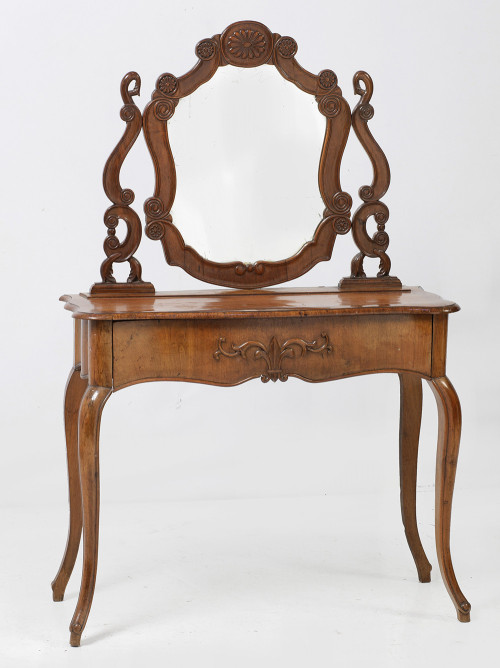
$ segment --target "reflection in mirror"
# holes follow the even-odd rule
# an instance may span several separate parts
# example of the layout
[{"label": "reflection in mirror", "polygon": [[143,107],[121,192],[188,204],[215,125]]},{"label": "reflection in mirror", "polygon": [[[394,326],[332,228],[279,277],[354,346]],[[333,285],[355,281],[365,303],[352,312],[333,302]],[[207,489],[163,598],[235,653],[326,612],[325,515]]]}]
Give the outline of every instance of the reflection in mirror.
[{"label": "reflection in mirror", "polygon": [[311,239],[321,219],[324,207],[318,187],[318,169],[325,129],[325,118],[319,112],[314,98],[283,79],[274,66],[245,69],[226,66],[218,70],[212,79],[179,103],[174,116],[168,124],[169,136],[177,172],[177,191],[172,211],[173,221],[181,233],[186,244],[193,246],[203,257],[220,262],[239,260],[250,263],[259,260],[281,260],[295,254],[303,244]]}]

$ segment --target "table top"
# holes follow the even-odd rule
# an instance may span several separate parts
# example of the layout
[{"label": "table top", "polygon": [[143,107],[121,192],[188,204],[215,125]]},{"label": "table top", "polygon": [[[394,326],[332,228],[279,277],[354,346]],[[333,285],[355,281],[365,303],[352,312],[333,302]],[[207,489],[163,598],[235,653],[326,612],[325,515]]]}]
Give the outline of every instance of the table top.
[{"label": "table top", "polygon": [[460,309],[457,304],[425,291],[419,287],[404,288],[400,291],[353,292],[340,290],[334,286],[313,288],[289,288],[246,290],[225,289],[177,292],[158,292],[153,296],[121,297],[98,297],[83,293],[63,296],[59,299],[65,302],[65,308],[72,311],[74,318],[97,320],[187,319],[245,318],[250,317],[307,317],[336,315],[387,314],[432,314],[456,312]]}]

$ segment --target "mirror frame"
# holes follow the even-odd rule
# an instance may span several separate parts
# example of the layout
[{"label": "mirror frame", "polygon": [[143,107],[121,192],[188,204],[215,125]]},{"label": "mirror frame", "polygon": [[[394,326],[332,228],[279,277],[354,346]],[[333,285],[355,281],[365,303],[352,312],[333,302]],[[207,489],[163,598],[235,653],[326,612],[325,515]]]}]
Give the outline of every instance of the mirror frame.
[{"label": "mirror frame", "polygon": [[[352,204],[352,197],[341,189],[340,167],[351,124],[350,106],[343,97],[334,71],[326,69],[315,75],[302,68],[295,59],[297,44],[293,38],[271,33],[263,24],[251,21],[233,23],[221,34],[199,42],[194,50],[199,60],[192,70],[178,78],[167,72],[158,78],[151,102],[144,109],[143,125],[146,141],[154,164],[156,181],[154,195],[145,201],[146,233],[150,239],[161,240],[167,264],[178,266],[196,278],[206,282],[228,287],[253,288],[269,286],[288,281],[304,274],[319,262],[330,260],[337,234],[347,234],[351,228],[350,212]],[[283,77],[304,92],[315,96],[319,110],[326,118],[326,126],[318,173],[319,189],[325,207],[322,219],[318,225],[311,240],[305,243],[296,254],[283,260],[246,263],[242,261],[218,262],[204,258],[191,246],[186,244],[170,213],[176,195],[176,170],[168,136],[168,122],[173,116],[179,100],[188,96],[213,77],[219,67],[229,65],[247,68],[273,64]]]},{"label": "mirror frame", "polygon": [[[323,70],[316,76],[302,68],[295,59],[298,44],[291,38],[273,34],[262,23],[246,21],[231,24],[222,34],[198,42],[195,51],[199,60],[193,69],[180,78],[166,72],[159,77],[153,95],[142,114],[132,98],[140,94],[141,78],[136,72],[128,72],[122,80],[120,89],[123,104],[119,115],[127,125],[122,137],[110,155],[104,168],[103,187],[112,204],[103,215],[108,234],[103,245],[106,257],[99,268],[102,281],[91,286],[90,294],[101,296],[155,295],[155,286],[142,280],[142,268],[135,254],[140,244],[142,233],[140,219],[132,207],[134,192],[120,184],[120,171],[125,159],[143,128],[155,171],[155,194],[145,202],[146,233],[151,239],[161,240],[167,262],[180,267],[197,279],[220,286],[251,289],[274,285],[291,280],[307,272],[319,262],[330,260],[337,234],[346,234],[352,228],[352,237],[359,251],[352,259],[350,277],[343,278],[338,285],[340,290],[402,290],[401,280],[390,275],[391,262],[387,252],[389,237],[385,229],[390,211],[381,200],[390,185],[390,169],[385,155],[368,128],[368,122],[375,113],[372,105],[373,85],[371,77],[364,71],[357,71],[353,78],[354,91],[359,99],[351,114],[332,70]],[[295,255],[281,261],[233,262],[216,262],[205,258],[185,242],[180,232],[174,225],[170,211],[175,197],[176,185],[175,163],[169,143],[167,123],[172,117],[180,99],[189,95],[212,77],[220,66],[255,67],[266,64],[275,66],[282,76],[301,90],[315,96],[319,110],[326,118],[326,129],[319,165],[319,190],[325,206],[323,217],[310,241],[306,242]],[[362,203],[351,217],[352,197],[341,189],[340,164],[351,126],[372,164],[373,176],[371,185],[361,186],[358,193]],[[113,275],[113,264],[126,262],[131,266],[126,283],[118,283]],[[365,257],[379,259],[378,277],[366,277],[363,266]],[[121,242],[115,234],[120,220],[126,222],[127,234]],[[371,238],[365,225],[372,216],[378,227]]]}]

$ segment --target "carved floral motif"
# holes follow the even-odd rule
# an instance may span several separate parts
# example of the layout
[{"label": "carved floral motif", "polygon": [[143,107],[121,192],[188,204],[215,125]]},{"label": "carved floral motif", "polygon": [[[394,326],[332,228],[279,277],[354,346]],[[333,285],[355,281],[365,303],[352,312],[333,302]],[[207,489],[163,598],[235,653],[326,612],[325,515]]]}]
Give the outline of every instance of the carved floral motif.
[{"label": "carved floral motif", "polygon": [[244,60],[258,58],[266,49],[266,39],[262,33],[248,29],[242,29],[233,33],[228,40],[228,50],[234,57],[244,59]]},{"label": "carved floral motif", "polygon": [[284,36],[286,37],[281,37],[277,43],[277,49],[281,56],[285,58],[292,58],[297,52],[298,47],[296,42],[292,37]]},{"label": "carved floral motif", "polygon": [[198,57],[202,60],[210,60],[215,54],[215,45],[213,41],[209,39],[206,39],[201,41],[197,44],[195,52]]},{"label": "carved floral motif", "polygon": [[178,86],[178,82],[177,78],[173,75],[169,73],[165,73],[158,78],[157,85],[157,89],[166,95],[172,94],[176,91]]},{"label": "carved floral motif", "polygon": [[306,352],[315,353],[331,353],[333,349],[327,334],[323,332],[320,337],[325,341],[320,345],[317,340],[309,342],[299,338],[292,338],[280,345],[277,339],[274,335],[268,346],[258,341],[248,341],[240,345],[232,344],[229,351],[224,349],[225,338],[220,338],[217,349],[214,353],[214,358],[219,361],[221,356],[231,358],[239,357],[256,361],[264,360],[268,370],[261,375],[261,380],[265,383],[270,380],[274,382],[278,380],[285,382],[288,378],[288,374],[282,370],[282,363],[284,359],[302,357]]},{"label": "carved floral motif", "polygon": [[319,84],[321,88],[327,89],[331,88],[337,84],[337,77],[335,73],[331,70],[327,69],[320,72],[319,77]]},{"label": "carved floral motif", "polygon": [[343,235],[349,231],[351,227],[351,222],[349,218],[345,217],[339,217],[334,218],[334,228],[337,233]]},{"label": "carved floral motif", "polygon": [[161,222],[152,222],[147,225],[146,229],[146,233],[149,238],[153,240],[157,240],[161,239],[164,235],[164,228]]}]

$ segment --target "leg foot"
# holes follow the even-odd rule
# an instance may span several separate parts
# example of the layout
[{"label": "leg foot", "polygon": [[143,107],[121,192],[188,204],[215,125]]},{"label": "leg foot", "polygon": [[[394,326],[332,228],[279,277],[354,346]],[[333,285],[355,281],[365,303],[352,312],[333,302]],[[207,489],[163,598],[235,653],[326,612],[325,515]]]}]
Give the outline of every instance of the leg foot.
[{"label": "leg foot", "polygon": [[450,544],[451,510],[461,432],[461,411],[458,397],[451,383],[446,376],[428,381],[435,396],[438,408],[438,440],[436,470],[436,545],[439,564],[444,583],[457,611],[458,620],[462,622],[469,622],[471,606],[460,589],[454,571],[451,557]]},{"label": "leg foot", "polygon": [[79,459],[83,512],[83,565],[81,585],[79,597],[70,627],[71,634],[70,643],[74,646],[78,646],[80,637],[85,627],[91,606],[94,592],[97,566],[98,545],[99,509],[99,435],[100,421],[103,407],[111,392],[111,388],[89,386],[82,399],[79,415]]},{"label": "leg foot", "polygon": [[417,526],[416,506],[417,466],[422,407],[422,381],[417,375],[402,372],[399,376],[400,384],[400,433],[399,437],[400,449],[400,494],[402,518],[408,544],[417,568],[418,577],[420,582],[430,582],[432,566],[428,560],[422,545]]},{"label": "leg foot", "polygon": [[467,603],[463,603],[461,607],[463,606],[463,610],[457,609],[457,617],[459,622],[465,623],[470,622],[470,610],[471,606]]},{"label": "leg foot", "polygon": [[86,379],[82,379],[80,375],[80,366],[71,370],[66,386],[64,406],[64,413],[67,457],[70,517],[68,536],[65,551],[58,571],[51,584],[54,601],[62,601],[66,587],[74,567],[79,548],[82,529],[82,509],[78,452],[78,417],[81,400],[88,384]]},{"label": "leg foot", "polygon": [[71,632],[70,639],[70,645],[73,647],[79,647],[80,645],[81,635],[73,632]]}]

